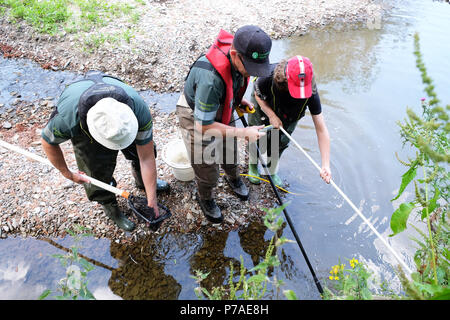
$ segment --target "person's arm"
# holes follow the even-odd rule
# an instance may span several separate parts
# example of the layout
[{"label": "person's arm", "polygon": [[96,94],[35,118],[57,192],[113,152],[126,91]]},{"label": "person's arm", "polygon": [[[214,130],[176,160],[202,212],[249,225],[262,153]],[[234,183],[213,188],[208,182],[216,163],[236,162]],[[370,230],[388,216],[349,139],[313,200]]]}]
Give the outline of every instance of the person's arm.
[{"label": "person's arm", "polygon": [[209,132],[210,135],[215,136],[220,135],[224,137],[230,137],[245,138],[252,142],[255,141],[266,134],[263,132],[259,132],[260,129],[264,128],[264,125],[256,126],[252,126],[241,128],[226,125],[222,123],[216,121],[212,123],[207,125],[203,125],[199,122],[195,120],[195,130],[200,133],[204,133]]},{"label": "person's arm", "polygon": [[331,179],[330,158],[330,142],[329,133],[323,117],[322,113],[316,115],[312,115],[312,117],[316,132],[318,141],[319,148],[321,155],[322,168],[320,174],[321,178],[327,183],[329,183]]},{"label": "person's arm", "polygon": [[41,138],[41,144],[45,153],[47,157],[54,167],[60,171],[63,176],[72,181],[80,184],[85,183],[89,183],[89,180],[83,178],[80,174],[73,172],[68,168],[62,151],[59,145],[52,145],[48,143],[45,139]]},{"label": "person's arm", "polygon": [[283,126],[282,122],[272,109],[267,102],[259,97],[259,96],[255,94],[255,98],[258,104],[261,108],[264,113],[266,114],[269,119],[270,123],[273,127],[277,129]]},{"label": "person's arm", "polygon": [[144,145],[137,145],[137,151],[139,159],[142,177],[145,188],[148,204],[149,207],[153,208],[155,213],[155,217],[159,217],[159,211],[157,203],[157,194],[156,196],[157,182],[156,163],[155,159],[153,141],[152,141]]}]

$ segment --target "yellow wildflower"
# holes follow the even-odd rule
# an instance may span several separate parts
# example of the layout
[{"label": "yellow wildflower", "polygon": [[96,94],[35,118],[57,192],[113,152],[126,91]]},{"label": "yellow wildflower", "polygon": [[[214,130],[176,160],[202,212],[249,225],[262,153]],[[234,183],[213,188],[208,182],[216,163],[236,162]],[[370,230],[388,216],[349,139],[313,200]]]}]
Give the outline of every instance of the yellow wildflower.
[{"label": "yellow wildflower", "polygon": [[352,259],[351,261],[350,259],[350,264],[352,268],[355,268],[356,265],[360,263],[359,262],[357,259]]}]

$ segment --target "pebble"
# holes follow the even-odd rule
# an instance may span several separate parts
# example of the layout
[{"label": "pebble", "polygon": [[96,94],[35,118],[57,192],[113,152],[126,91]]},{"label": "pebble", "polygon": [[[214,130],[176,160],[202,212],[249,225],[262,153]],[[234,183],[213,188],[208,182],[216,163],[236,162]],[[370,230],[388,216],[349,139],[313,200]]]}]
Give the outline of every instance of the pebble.
[{"label": "pebble", "polygon": [[12,124],[9,122],[7,121],[3,123],[2,127],[5,129],[10,129],[12,128]]}]

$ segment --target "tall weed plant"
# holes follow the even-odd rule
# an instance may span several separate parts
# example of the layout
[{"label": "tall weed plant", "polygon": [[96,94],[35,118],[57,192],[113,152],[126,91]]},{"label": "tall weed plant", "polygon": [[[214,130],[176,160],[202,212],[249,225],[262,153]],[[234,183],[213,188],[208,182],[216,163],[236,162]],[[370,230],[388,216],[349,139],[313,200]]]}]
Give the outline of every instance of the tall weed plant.
[{"label": "tall weed plant", "polygon": [[416,32],[414,38],[416,65],[420,72],[428,99],[422,97],[422,116],[417,115],[412,109],[407,109],[407,119],[398,123],[403,143],[415,150],[415,157],[406,161],[399,161],[409,168],[403,175],[398,194],[392,201],[398,199],[409,184],[414,183],[414,199],[401,204],[391,217],[390,226],[393,232],[390,236],[394,236],[405,230],[412,212],[417,212],[420,220],[426,224],[425,232],[413,225],[420,235],[420,239],[414,239],[419,246],[414,256],[417,272],[413,273],[411,283],[407,283],[404,277],[403,285],[408,288],[408,292],[416,299],[450,299],[449,281],[450,275],[450,246],[448,212],[449,180],[448,166],[450,162],[449,147],[449,136],[450,126],[448,113],[450,105],[443,106],[437,96],[433,82],[427,72],[420,49],[420,41],[419,36]]}]

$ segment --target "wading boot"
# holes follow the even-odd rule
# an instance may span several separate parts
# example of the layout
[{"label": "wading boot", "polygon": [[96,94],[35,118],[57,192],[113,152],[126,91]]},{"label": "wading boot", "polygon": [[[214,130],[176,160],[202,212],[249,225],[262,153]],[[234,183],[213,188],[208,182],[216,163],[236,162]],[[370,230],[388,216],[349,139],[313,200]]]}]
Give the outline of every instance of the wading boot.
[{"label": "wading boot", "polygon": [[277,173],[279,168],[279,159],[280,158],[276,159],[271,160],[271,161],[268,168],[269,168],[270,175],[274,184],[277,186],[283,187],[283,182],[281,178],[279,177]]},{"label": "wading boot", "polygon": [[248,169],[248,180],[253,184],[260,184],[261,180],[256,178],[257,176],[258,178],[260,177],[257,164],[249,164]]},{"label": "wading boot", "polygon": [[203,213],[207,219],[208,220],[213,223],[221,223],[224,219],[220,209],[217,205],[214,199],[209,199],[205,200],[201,199],[199,195],[197,193],[197,198]]},{"label": "wading boot", "polygon": [[283,187],[283,182],[281,178],[276,174],[272,174],[274,175],[271,175],[272,180],[275,185],[278,186]]},{"label": "wading boot", "polygon": [[111,218],[119,227],[120,228],[126,231],[131,231],[135,228],[135,224],[133,222],[126,218],[120,210],[116,201],[108,204],[102,204],[102,206],[107,216]]},{"label": "wading boot", "polygon": [[[135,180],[135,186],[140,189],[144,190],[145,188],[140,170],[139,171],[133,163],[132,165],[132,175]],[[166,182],[162,180],[158,179],[157,180],[157,193],[168,192],[170,189],[170,185]]]},{"label": "wading boot", "polygon": [[240,176],[236,179],[232,179],[226,176],[224,177],[235,194],[242,200],[247,200],[249,197],[249,191],[247,187],[242,180]]}]

